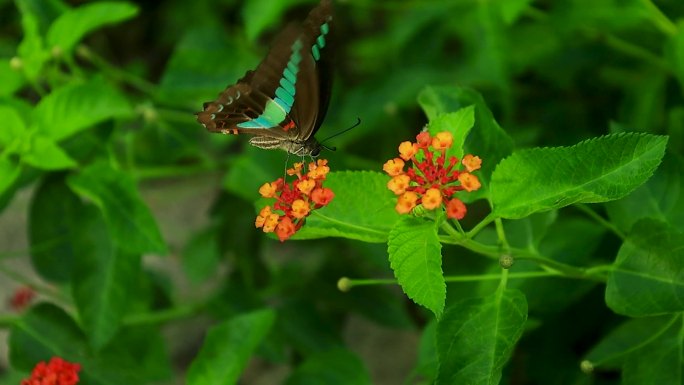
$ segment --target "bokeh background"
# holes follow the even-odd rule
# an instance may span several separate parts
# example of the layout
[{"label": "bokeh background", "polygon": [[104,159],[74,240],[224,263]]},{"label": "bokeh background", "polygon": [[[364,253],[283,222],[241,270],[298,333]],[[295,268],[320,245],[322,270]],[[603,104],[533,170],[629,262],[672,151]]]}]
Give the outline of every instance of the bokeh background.
[{"label": "bokeh background", "polygon": [[[208,325],[214,321],[265,304],[279,308],[279,332],[271,336],[245,374],[244,384],[274,384],[286,378],[293,362],[333,346],[346,346],[361,358],[377,384],[400,384],[430,369],[429,351],[419,340],[432,316],[409,301],[396,286],[367,286],[343,294],[335,288],[339,277],[391,278],[385,245],[335,239],[278,242],[253,228],[258,186],[282,175],[286,153],[250,148],[245,137],[211,135],[196,122],[193,113],[260,62],[274,36],[288,23],[301,21],[316,2],[300,0],[198,1],[131,1],[140,9],[135,18],[91,32],[77,50],[73,63],[54,63],[50,77],[63,72],[62,83],[78,77],[103,77],[113,82],[135,108],[135,116],[100,125],[67,141],[68,153],[107,152],[138,182],[143,198],[152,211],[169,249],[168,255],[145,255],[143,262],[150,295],[159,308],[206,302],[202,312],[163,325],[164,342],[174,375],[160,376],[159,383],[183,383],[181,374],[196,354]],[[383,162],[395,156],[398,143],[411,139],[428,123],[417,102],[418,94],[428,85],[451,85],[471,88],[481,93],[499,123],[519,147],[568,145],[609,132],[629,130],[671,135],[669,151],[682,153],[684,126],[684,35],[676,22],[684,16],[684,2],[677,0],[500,0],[351,0],[336,2],[333,50],[336,64],[332,103],[318,137],[323,138],[361,121],[360,126],[328,142],[338,150],[324,154],[333,170],[381,170]],[[524,338],[505,376],[511,384],[584,383],[578,360],[602,333],[620,320],[604,306],[602,288],[590,283],[579,287],[568,299],[558,292],[557,306],[529,306],[536,330]],[[0,299],[28,281],[55,290],[55,283],[42,281],[30,267],[29,217],[34,193],[44,174],[30,173],[2,195],[0,219]],[[5,67],[16,54],[18,45],[24,36],[18,2],[38,15],[39,28],[44,29],[65,9],[89,2],[46,0],[0,1],[0,56]],[[445,271],[460,274],[482,273],[491,263],[480,256],[445,246]],[[11,88],[5,69],[0,74],[0,102],[31,107],[40,97],[32,87]],[[0,384],[16,383],[4,343],[0,343]],[[449,284],[449,301],[478,293],[478,285]],[[618,242],[609,236],[595,240],[595,256]],[[486,214],[486,204],[473,204],[471,222]],[[594,383],[616,383],[616,375],[609,373]],[[78,71],[63,70],[73,65]]]}]

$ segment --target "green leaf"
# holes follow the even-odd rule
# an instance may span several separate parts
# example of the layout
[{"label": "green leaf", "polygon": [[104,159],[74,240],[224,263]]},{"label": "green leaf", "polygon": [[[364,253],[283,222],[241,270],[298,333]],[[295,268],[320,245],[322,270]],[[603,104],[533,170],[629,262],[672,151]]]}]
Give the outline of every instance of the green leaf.
[{"label": "green leaf", "polygon": [[18,321],[11,327],[9,340],[10,358],[13,367],[29,373],[39,361],[47,361],[54,356],[59,356],[70,362],[82,362],[83,355],[87,350],[85,339],[74,320],[61,309],[51,304],[41,303],[33,307]]},{"label": "green leaf", "polygon": [[501,379],[503,367],[509,358],[517,341],[521,337],[527,317],[527,305],[524,295],[516,290],[506,290],[500,289],[493,295],[482,298],[466,299],[455,304],[446,311],[437,328],[437,346],[440,365],[438,378],[436,384],[478,384],[497,385]]},{"label": "green leaf", "polygon": [[307,239],[331,236],[355,239],[367,242],[386,242],[393,225],[400,217],[394,208],[397,198],[385,187],[390,178],[381,173],[364,171],[347,171],[343,172],[331,172],[324,183],[324,186],[333,190],[335,196],[329,205],[318,210],[313,211],[300,231],[292,239]]},{"label": "green leaf", "polygon": [[192,363],[187,374],[187,385],[224,385],[236,384],[250,357],[271,328],[275,319],[275,313],[270,310],[260,310],[233,318],[211,328],[198,355]]},{"label": "green leaf", "polygon": [[22,154],[22,161],[37,168],[45,170],[60,170],[75,167],[77,164],[53,139],[39,135],[32,135],[28,137],[29,143],[27,151]]},{"label": "green leaf", "polygon": [[0,97],[14,94],[18,90],[25,84],[25,80],[21,73],[17,70],[13,69],[10,65],[10,59],[0,58]]},{"label": "green leaf", "polygon": [[437,350],[437,321],[431,320],[423,329],[418,349],[418,354],[416,366],[414,372],[432,383],[437,378],[439,366],[439,362]]},{"label": "green leaf", "polygon": [[[280,151],[267,151],[250,146],[245,148],[244,152],[235,158],[223,181],[223,186],[229,191],[251,202],[258,196],[258,190],[260,186],[267,182],[272,181],[285,174],[285,154]],[[228,141],[230,136],[225,136]]]},{"label": "green leaf", "polygon": [[648,343],[629,357],[623,366],[622,379],[622,384],[627,385],[657,384],[662,385],[678,385],[684,382],[682,355],[684,348],[684,333],[682,333],[682,315],[678,314],[668,329],[654,336]]},{"label": "green leaf", "polygon": [[[213,99],[229,84],[235,83],[249,69],[253,68],[258,62],[259,58],[254,52],[249,50],[244,41],[220,28],[204,25],[199,29],[189,29],[176,46],[160,81],[158,97],[175,105],[193,107],[200,111],[202,102]],[[188,114],[188,123],[197,124],[198,129],[202,129],[192,115]]]},{"label": "green leaf", "polygon": [[44,47],[44,43],[40,31],[38,18],[28,1],[24,0],[17,0],[16,4],[22,16],[21,20],[23,33],[23,38],[18,48],[18,53],[21,60],[21,67],[27,78],[31,81],[35,81],[39,76],[45,63],[49,60],[49,53]]},{"label": "green leaf", "polygon": [[91,206],[92,210],[80,222],[80,233],[75,240],[74,248],[79,252],[74,253],[74,268],[72,288],[73,296],[80,316],[81,324],[89,338],[90,344],[96,352],[101,349],[110,342],[117,332],[128,307],[130,300],[129,296],[133,288],[138,284],[140,265],[140,260],[139,256],[123,252],[114,245],[107,231],[107,227],[100,213]]},{"label": "green leaf", "polygon": [[128,117],[132,115],[133,111],[129,103],[120,92],[102,80],[95,79],[84,83],[71,83],[54,91],[44,98],[40,102],[35,108],[33,117],[39,131],[56,141],[64,139],[80,131],[91,127],[96,124],[110,119]]},{"label": "green leaf", "polygon": [[541,148],[520,151],[503,160],[492,175],[491,194],[495,216],[513,219],[525,217],[531,213],[559,208],[578,203],[591,203],[606,202],[624,197],[646,181],[653,173],[663,157],[668,137],[643,134],[613,134],[585,141],[571,147]]},{"label": "green leaf", "polygon": [[680,193],[684,190],[684,179],[681,172],[684,167],[684,160],[680,157],[669,152],[664,155],[662,163],[648,181],[629,195],[619,200],[606,203],[606,209],[612,223],[624,232],[628,232],[637,221],[644,218],[650,218],[666,222],[680,230],[684,230],[684,216],[680,214],[684,211],[684,195]]},{"label": "green leaf", "polygon": [[268,0],[248,0],[243,7],[242,12],[242,16],[245,26],[247,37],[249,41],[255,41],[264,29],[278,21],[279,18],[289,6],[305,2],[302,0],[291,0],[275,2]]},{"label": "green leaf", "polygon": [[0,146],[7,147],[21,139],[26,130],[26,126],[23,120],[17,111],[10,106],[0,105]]},{"label": "green leaf", "polygon": [[21,174],[21,167],[17,164],[4,156],[0,156],[0,194],[5,193],[8,188],[18,179]]},{"label": "green leaf", "polygon": [[[165,364],[162,360],[164,354],[158,350],[162,340],[155,330],[138,329],[129,331],[116,340],[113,348],[99,353],[95,356],[90,352],[85,339],[74,320],[63,310],[51,304],[43,303],[31,308],[11,329],[9,343],[12,366],[28,373],[40,361],[46,361],[55,356],[61,357],[70,362],[79,363],[82,367],[79,384],[100,385],[142,384],[149,382],[148,378],[159,380],[159,366]],[[150,363],[154,359],[156,368],[150,368]],[[133,350],[130,346],[138,346]]]},{"label": "green leaf", "polygon": [[606,302],[611,309],[617,313],[634,317],[650,316],[684,311],[684,233],[678,231],[666,224],[652,219],[644,219],[634,225],[630,234],[619,250],[617,258],[609,275],[606,290]]},{"label": "green leaf", "polygon": [[443,312],[446,295],[446,286],[442,270],[441,244],[439,240],[436,222],[407,216],[401,219],[389,233],[388,250],[390,263],[396,277],[404,292],[415,302],[431,310],[439,320]]},{"label": "green leaf", "polygon": [[458,110],[471,105],[475,105],[475,125],[468,136],[464,148],[464,153],[479,156],[483,159],[482,167],[478,175],[483,187],[476,192],[458,197],[468,203],[486,196],[489,184],[490,176],[499,161],[510,154],[513,148],[513,141],[498,124],[481,95],[475,91],[468,88],[445,86],[428,86],[418,95],[418,100],[430,120],[440,114]]},{"label": "green leaf", "polygon": [[94,202],[102,211],[107,222],[112,239],[122,251],[133,254],[139,254],[150,252],[165,254],[167,250],[156,223],[152,215],[139,194],[134,181],[129,174],[113,169],[106,163],[102,162],[90,165],[79,173],[68,178],[68,186],[78,194]]},{"label": "green leaf", "polygon": [[504,21],[507,25],[511,25],[519,18],[532,2],[532,0],[509,0],[504,2],[494,3],[494,4],[499,7],[502,17]]},{"label": "green leaf", "polygon": [[315,385],[319,384],[334,385],[368,385],[372,384],[369,372],[360,359],[353,353],[344,349],[335,349],[322,353],[316,354],[308,359],[294,370],[285,383],[287,385]]},{"label": "green leaf", "polygon": [[46,39],[49,47],[52,48],[57,47],[66,52],[70,52],[84,36],[93,31],[106,25],[115,24],[134,17],[138,12],[138,7],[130,3],[120,2],[100,2],[96,3],[86,4],[77,8],[68,10],[59,16],[51,25],[47,33]]},{"label": "green leaf", "polygon": [[325,317],[312,301],[298,300],[293,300],[279,307],[277,325],[275,329],[284,336],[289,345],[303,356],[307,356],[331,350],[335,348],[343,347],[344,344],[338,330],[329,319]]},{"label": "green leaf", "polygon": [[647,345],[655,338],[666,331],[675,323],[679,320],[679,316],[669,316],[636,318],[626,321],[608,334],[595,346],[590,351],[585,357],[585,361],[589,363],[595,368],[606,368],[606,369],[618,367],[624,363],[628,357]]},{"label": "green leaf", "polygon": [[78,234],[84,226],[83,222],[86,218],[86,207],[74,193],[66,185],[62,174],[54,174],[46,177],[35,192],[32,199],[29,214],[29,237],[31,249],[31,261],[34,267],[44,279],[60,282],[70,280],[73,262],[80,251],[77,245]]},{"label": "green leaf", "polygon": [[453,146],[447,150],[447,156],[454,156],[459,160],[463,158],[465,141],[469,133],[475,122],[474,113],[475,107],[473,105],[462,108],[455,112],[441,114],[431,120],[428,126],[428,130],[433,136],[440,132],[450,132],[453,137]]}]

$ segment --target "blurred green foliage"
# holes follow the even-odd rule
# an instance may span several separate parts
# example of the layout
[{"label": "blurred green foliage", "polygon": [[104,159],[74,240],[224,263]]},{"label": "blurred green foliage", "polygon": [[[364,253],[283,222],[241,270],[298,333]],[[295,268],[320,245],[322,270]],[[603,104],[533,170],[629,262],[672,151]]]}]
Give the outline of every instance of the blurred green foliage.
[{"label": "blurred green foliage", "polygon": [[[336,226],[313,218],[300,237],[347,236],[280,244],[253,228],[258,186],[282,175],[286,154],[251,148],[244,137],[209,135],[192,115],[260,61],[274,35],[288,23],[300,21],[315,2],[299,0],[129,1],[0,0],[0,207],[5,209],[20,190],[31,190],[28,228],[29,250],[7,250],[0,244],[0,274],[36,288],[45,300],[20,315],[2,314],[0,326],[9,328],[10,367],[0,369],[0,384],[15,384],[37,363],[56,354],[83,364],[82,384],[184,383],[208,385],[239,378],[252,354],[258,358],[243,375],[247,384],[263,366],[275,373],[268,383],[389,384],[465,383],[472,354],[449,350],[452,342],[468,353],[487,343],[493,360],[473,366],[492,375],[490,383],[517,384],[680,384],[682,362],[661,360],[640,342],[651,337],[657,352],[682,350],[681,300],[657,283],[637,277],[654,241],[660,254],[675,255],[680,262],[658,261],[658,273],[682,287],[682,158],[684,143],[684,2],[677,0],[392,0],[336,1],[335,76],[332,104],[318,137],[330,136],[361,119],[362,125],[329,142],[339,150],[325,154],[333,170],[381,170],[401,141],[413,139],[429,119],[475,105],[465,148],[483,158],[484,187],[499,161],[521,147],[567,146],[608,133],[638,132],[670,136],[664,161],[652,179],[628,197],[589,210],[584,206],[559,210],[560,202],[550,202],[548,211],[501,224],[512,247],[543,253],[555,262],[586,267],[616,263],[607,295],[601,282],[552,278],[510,280],[508,286],[522,291],[502,291],[487,276],[500,273],[500,266],[480,253],[444,243],[440,268],[448,275],[482,277],[448,283],[439,303],[424,305],[445,311],[448,322],[434,323],[433,315],[390,285],[361,285],[343,293],[335,287],[339,278],[393,279],[387,247],[384,243],[397,215],[387,211],[365,224],[383,229],[379,234],[356,228],[362,214]],[[179,181],[193,188],[209,174],[215,193],[202,228],[188,228],[181,244],[164,233],[160,217],[138,191]],[[337,197],[346,207],[329,208],[334,215],[383,205],[389,195],[377,174],[359,173],[350,195]],[[473,201],[462,227],[470,230],[490,212],[489,204]],[[640,287],[660,292],[652,307],[624,303]],[[164,264],[179,265],[190,283],[146,262],[152,254],[165,256]],[[663,138],[628,136],[633,142],[659,142],[647,149],[653,169],[665,145]],[[365,334],[378,331],[392,334],[392,342],[363,351]],[[28,278],[9,267],[17,255],[30,261],[39,278]],[[539,272],[538,263],[521,259],[512,272]],[[488,323],[498,310],[511,328],[496,338],[501,326]],[[497,245],[497,234],[487,227],[475,239]],[[342,173],[330,181],[340,191],[353,182]],[[585,357],[597,366],[593,373],[582,373],[580,363]],[[417,351],[409,359],[399,355],[402,345]],[[604,153],[617,162],[635,154]],[[350,326],[360,322],[372,325],[360,332]],[[379,192],[384,197],[359,196],[365,191]],[[524,160],[518,152],[506,164]],[[183,328],[171,338],[166,335],[174,327]]]}]

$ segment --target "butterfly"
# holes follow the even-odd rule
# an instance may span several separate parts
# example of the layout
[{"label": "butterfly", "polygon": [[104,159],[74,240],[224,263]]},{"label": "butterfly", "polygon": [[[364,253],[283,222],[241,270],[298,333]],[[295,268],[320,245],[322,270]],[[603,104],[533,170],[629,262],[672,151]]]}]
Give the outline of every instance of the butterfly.
[{"label": "butterfly", "polygon": [[226,88],[215,101],[204,103],[204,109],[196,114],[198,122],[210,131],[225,134],[251,134],[250,144],[263,149],[280,149],[299,156],[318,156],[322,146],[314,137],[324,118],[328,107],[332,83],[332,61],[329,43],[333,17],[331,0],[323,0],[309,14],[300,26],[292,25],[279,34],[267,55],[255,69],[248,71],[237,83]]}]

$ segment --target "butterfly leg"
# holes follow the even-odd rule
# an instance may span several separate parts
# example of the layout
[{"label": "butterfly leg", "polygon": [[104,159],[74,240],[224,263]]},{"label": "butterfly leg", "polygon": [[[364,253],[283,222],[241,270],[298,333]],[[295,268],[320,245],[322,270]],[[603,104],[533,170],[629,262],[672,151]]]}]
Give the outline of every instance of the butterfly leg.
[{"label": "butterfly leg", "polygon": [[284,173],[283,180],[286,180],[287,175],[287,171],[288,167],[290,153],[286,151],[286,159]]}]

